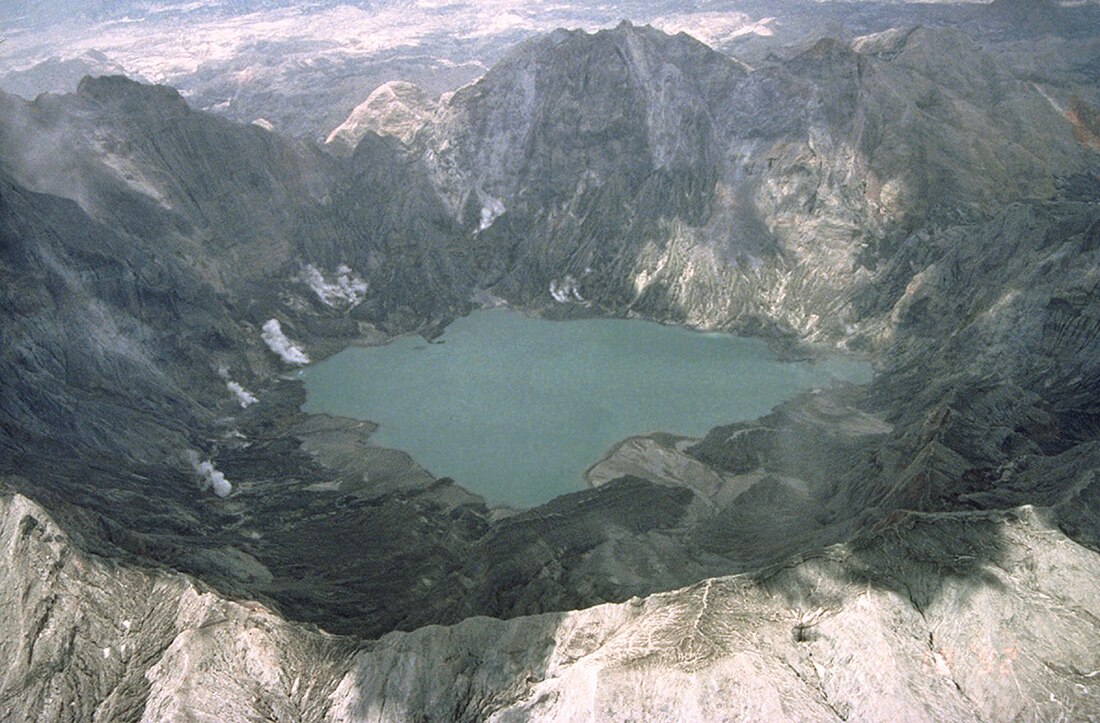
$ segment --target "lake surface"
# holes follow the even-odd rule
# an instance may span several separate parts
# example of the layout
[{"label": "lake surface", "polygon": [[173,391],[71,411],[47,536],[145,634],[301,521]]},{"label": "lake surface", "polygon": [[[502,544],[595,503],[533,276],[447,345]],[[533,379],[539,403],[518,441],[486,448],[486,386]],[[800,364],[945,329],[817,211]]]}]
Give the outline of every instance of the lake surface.
[{"label": "lake surface", "polygon": [[762,341],[721,334],[708,334],[637,320],[600,319],[560,322],[534,319],[506,309],[478,311],[449,325],[439,343],[430,344],[418,336],[401,337],[382,347],[352,347],[301,372],[309,395],[303,409],[380,423],[371,443],[407,451],[436,476],[449,476],[492,503],[523,507],[537,505],[559,495],[583,489],[582,473],[617,442],[632,435],[663,431],[699,437],[716,425],[759,417],[796,393],[840,380],[862,382],[871,379],[870,365],[839,357],[816,363],[780,362]]}]

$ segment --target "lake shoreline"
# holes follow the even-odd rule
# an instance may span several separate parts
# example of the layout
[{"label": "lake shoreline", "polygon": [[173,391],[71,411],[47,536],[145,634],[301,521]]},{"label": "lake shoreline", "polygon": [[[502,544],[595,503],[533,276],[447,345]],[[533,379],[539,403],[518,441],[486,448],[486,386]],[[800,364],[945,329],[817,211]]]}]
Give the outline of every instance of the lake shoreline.
[{"label": "lake shoreline", "polygon": [[[455,319],[434,342],[416,334],[393,337],[383,343],[355,344],[298,374],[310,391],[302,410],[362,420],[380,425],[370,437],[370,444],[406,451],[434,474],[450,477],[494,506],[527,508],[584,488],[584,472],[620,442],[659,430],[696,439],[718,424],[758,417],[800,392],[828,385],[831,378],[870,380],[870,366],[839,354],[809,362],[784,360],[763,340],[636,319],[592,317],[566,325],[502,305]],[[468,382],[481,385],[471,399],[451,400]],[[402,408],[417,407],[411,418],[400,418]],[[757,373],[765,375],[756,382],[737,378]],[[747,395],[747,406],[738,408],[738,394]],[[739,392],[738,383],[762,388]],[[357,396],[369,406],[356,406],[351,398]],[[319,376],[335,375],[318,386]],[[366,360],[353,363],[348,355]]]}]

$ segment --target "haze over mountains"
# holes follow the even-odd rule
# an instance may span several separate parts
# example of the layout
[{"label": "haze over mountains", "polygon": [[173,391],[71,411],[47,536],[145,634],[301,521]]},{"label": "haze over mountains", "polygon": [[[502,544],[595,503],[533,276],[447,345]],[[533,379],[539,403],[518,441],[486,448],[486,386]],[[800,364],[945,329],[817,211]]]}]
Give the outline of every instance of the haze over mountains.
[{"label": "haze over mountains", "polygon": [[[989,5],[784,4],[684,10],[675,4],[589,11],[494,5],[311,6],[141,5],[141,22],[122,22],[137,6],[87,6],[95,25],[33,40],[24,8],[0,52],[29,66],[3,74],[0,84],[59,88],[82,63],[177,83],[185,93],[116,76],[84,78],[65,95],[0,96],[0,457],[4,592],[0,716],[15,719],[456,719],[596,718],[941,719],[1084,718],[1097,712],[1100,446],[1100,172],[1096,6],[1046,4],[1044,26],[1015,25],[1031,6],[1003,0]],[[403,332],[433,335],[457,315],[497,299],[545,317],[630,316],[765,336],[792,357],[840,348],[863,353],[878,369],[872,384],[798,397],[758,421],[718,427],[699,441],[658,434],[623,441],[590,472],[591,489],[524,511],[497,510],[398,451],[369,447],[370,424],[301,414],[302,386],[284,373],[363,338],[376,343]],[[679,29],[712,28],[714,49]],[[240,46],[216,44],[246,28],[256,34]],[[199,46],[162,51],[188,32]],[[137,37],[153,41],[136,64]],[[468,16],[468,32],[441,25]],[[554,27],[611,25],[595,33]],[[392,35],[364,35],[360,20]]]},{"label": "haze over mountains", "polygon": [[[432,0],[372,2],[323,0],[305,5],[280,1],[110,2],[73,4],[63,0],[43,3],[10,2],[0,9],[4,42],[0,47],[0,89],[31,98],[41,92],[71,92],[84,74],[124,73],[135,79],[169,84],[179,89],[195,108],[210,110],[245,123],[264,118],[285,134],[323,140],[380,84],[391,81],[415,82],[433,97],[476,79],[520,41],[560,28],[607,29],[626,17],[672,34],[683,32],[752,64],[785,45],[809,44],[824,36],[851,38],[896,27],[930,24],[961,28],[972,34],[1020,41],[1005,58],[1012,64],[1035,64],[1043,75],[1073,73],[1079,57],[1084,64],[1100,55],[1088,22],[1095,4],[1046,0],[944,3],[772,1],[688,4],[675,0],[598,4],[497,0],[439,3]],[[1036,45],[1034,40],[1053,33],[1059,36],[1056,53],[1048,42]]]}]

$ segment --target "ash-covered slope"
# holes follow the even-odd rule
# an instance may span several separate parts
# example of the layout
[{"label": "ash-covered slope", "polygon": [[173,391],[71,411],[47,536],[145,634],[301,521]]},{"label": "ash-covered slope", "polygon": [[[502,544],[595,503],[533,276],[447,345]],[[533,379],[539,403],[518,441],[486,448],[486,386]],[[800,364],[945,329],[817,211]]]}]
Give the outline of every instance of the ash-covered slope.
[{"label": "ash-covered slope", "polygon": [[[286,141],[258,127],[243,126],[190,110],[175,91],[115,78],[87,79],[75,96],[43,96],[31,103],[2,95],[0,170],[4,175],[5,298],[10,305],[8,346],[34,361],[25,368],[36,370],[52,357],[51,375],[79,383],[82,375],[94,386],[102,376],[110,400],[140,408],[162,395],[189,396],[209,409],[225,394],[224,368],[247,386],[281,368],[261,342],[261,328],[271,317],[280,317],[287,333],[330,348],[361,332],[346,312],[370,292],[372,307],[359,310],[361,318],[411,329],[466,308],[461,269],[446,252],[451,226],[429,187],[393,145],[376,139],[346,163],[338,163],[312,146]],[[95,443],[121,453],[143,447],[139,439],[101,434]],[[168,418],[183,428],[195,425],[195,410],[184,412],[178,398]],[[101,415],[80,412],[81,427],[91,435]],[[26,389],[64,395],[66,386],[30,383]],[[395,175],[406,179],[398,188],[382,181]],[[38,411],[32,405],[12,417],[31,417]],[[65,361],[94,369],[65,371]],[[340,273],[349,279],[337,294]],[[127,391],[123,379],[139,386]],[[19,384],[4,387],[13,395]]]},{"label": "ash-covered slope", "polygon": [[1025,508],[1006,512],[894,516],[855,540],[750,576],[710,579],[684,590],[558,615],[502,621],[475,619],[450,628],[387,636],[361,655],[337,689],[331,718],[376,721],[425,717],[434,720],[608,720],[627,716],[639,720],[985,720],[1087,718],[1100,703],[1092,679],[1100,662],[1100,651],[1090,638],[1096,634],[1098,557],[1049,528],[1041,511]]},{"label": "ash-covered slope", "polygon": [[40,507],[23,496],[0,496],[0,541],[4,553],[0,569],[0,603],[5,611],[0,649],[6,664],[0,679],[0,715],[7,720],[164,720],[190,717],[244,720],[264,715],[284,720],[320,720],[331,703],[327,700],[355,650],[354,642],[288,623],[257,603],[231,603],[195,581],[172,571],[131,568],[87,553]]},{"label": "ash-covered slope", "polygon": [[11,719],[152,720],[207,718],[298,720],[600,720],[628,713],[639,721],[699,718],[792,720],[1085,718],[1099,705],[1092,679],[1100,665],[1100,652],[1095,645],[1100,558],[1049,527],[1043,511],[1028,507],[996,513],[900,514],[846,544],[749,576],[708,579],[690,588],[587,610],[502,621],[475,617],[449,629],[434,626],[361,645],[286,622],[258,604],[229,602],[178,573],[132,569],[85,553],[39,506],[19,496],[0,498],[4,615],[0,645],[9,664],[0,680],[0,712]]},{"label": "ash-covered slope", "polygon": [[[74,536],[77,553],[49,521],[43,541],[67,564],[39,565],[22,529],[47,516],[16,496],[4,524],[11,580],[10,641],[30,663],[5,681],[10,718],[65,717],[59,703],[108,717],[186,717],[230,699],[242,716],[361,718],[608,717],[627,710],[652,719],[687,709],[718,717],[1042,717],[1094,708],[1088,678],[1097,667],[1090,609],[1099,539],[1096,278],[1100,268],[1098,157],[1053,100],[995,63],[962,34],[919,29],[848,42],[828,41],[750,69],[687,39],[627,25],[595,35],[562,31],[522,47],[480,82],[444,101],[410,147],[368,132],[348,159],[190,110],[173,91],[112,79],[84,82],[78,95],[23,101],[0,96],[0,439],[2,484],[29,497]],[[842,343],[869,353],[880,371],[870,386],[801,396],[757,422],[719,427],[700,441],[661,434],[625,441],[590,471],[593,489],[520,513],[495,510],[398,452],[369,447],[370,424],[300,414],[301,384],[283,378],[290,343],[317,359],[355,338],[438,328],[482,286],[545,314],[618,313]],[[266,614],[254,646],[157,600],[109,599],[94,624],[50,596],[49,587],[73,584],[71,599],[166,579],[170,594],[208,585],[219,595],[261,601],[288,618],[366,637],[423,627],[367,645],[353,668],[344,646]],[[119,673],[107,634],[142,604],[161,622],[138,661]],[[204,600],[247,628],[247,606]],[[214,467],[234,486],[225,498],[208,489]],[[204,688],[205,671],[223,671],[235,688]]]}]

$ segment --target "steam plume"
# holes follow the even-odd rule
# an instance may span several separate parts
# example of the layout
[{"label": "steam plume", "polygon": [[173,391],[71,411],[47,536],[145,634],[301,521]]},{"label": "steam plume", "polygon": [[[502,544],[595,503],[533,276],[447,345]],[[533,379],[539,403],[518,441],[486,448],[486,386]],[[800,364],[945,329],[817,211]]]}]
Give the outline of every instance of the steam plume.
[{"label": "steam plume", "polygon": [[228,369],[223,366],[218,369],[218,373],[225,382],[227,388],[237,399],[242,408],[246,408],[251,405],[259,401],[257,397],[246,389],[239,383],[231,379]]},{"label": "steam plume", "polygon": [[273,318],[266,322],[263,327],[262,337],[267,346],[286,363],[301,366],[309,363],[309,358],[299,347],[291,342],[282,331],[280,322]]},{"label": "steam plume", "polygon": [[366,295],[368,285],[346,265],[341,264],[336,270],[334,282],[330,283],[326,281],[322,272],[312,265],[307,265],[302,271],[298,278],[309,286],[323,303],[329,306],[350,308],[360,303]]},{"label": "steam plume", "polygon": [[211,487],[216,495],[223,498],[228,496],[232,491],[232,484],[225,478],[224,474],[216,469],[210,460],[200,461],[199,455],[193,451],[188,451],[186,455],[194,470],[205,482],[204,488]]},{"label": "steam plume", "polygon": [[246,408],[251,405],[258,402],[258,398],[254,395],[242,387],[239,383],[229,380],[226,384],[229,391],[236,396],[242,408]]}]

